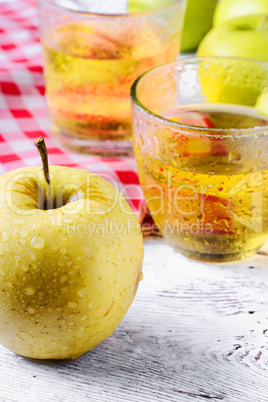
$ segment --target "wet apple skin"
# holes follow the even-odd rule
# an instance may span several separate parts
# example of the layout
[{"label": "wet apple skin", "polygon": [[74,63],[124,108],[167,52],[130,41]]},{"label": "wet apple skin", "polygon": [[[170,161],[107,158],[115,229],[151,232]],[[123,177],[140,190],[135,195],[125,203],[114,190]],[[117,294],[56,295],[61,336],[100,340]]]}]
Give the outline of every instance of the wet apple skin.
[{"label": "wet apple skin", "polygon": [[126,313],[133,300],[141,274],[143,255],[143,241],[137,218],[119,192],[101,178],[87,171],[56,166],[51,166],[52,194],[64,193],[66,205],[55,209],[41,210],[36,195],[36,189],[44,192],[46,187],[40,166],[20,169],[4,174],[0,180],[0,203],[1,207],[0,228],[0,343],[16,353],[28,357],[42,359],[58,359],[75,358],[98,345],[112,333]]}]

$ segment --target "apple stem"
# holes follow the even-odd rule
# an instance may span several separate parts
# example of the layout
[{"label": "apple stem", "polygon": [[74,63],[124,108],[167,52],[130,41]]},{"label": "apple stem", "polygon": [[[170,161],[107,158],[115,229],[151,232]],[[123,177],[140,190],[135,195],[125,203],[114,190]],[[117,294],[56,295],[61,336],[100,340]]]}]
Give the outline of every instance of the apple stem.
[{"label": "apple stem", "polygon": [[49,205],[51,200],[51,195],[50,178],[49,167],[47,150],[44,138],[41,136],[34,143],[37,148],[39,153],[42,160],[42,164],[44,176],[45,180],[47,184],[47,203],[45,204]]},{"label": "apple stem", "polygon": [[266,15],[264,15],[263,18],[260,23],[257,29],[259,31],[264,31],[266,30],[266,26],[268,21],[268,16]]}]

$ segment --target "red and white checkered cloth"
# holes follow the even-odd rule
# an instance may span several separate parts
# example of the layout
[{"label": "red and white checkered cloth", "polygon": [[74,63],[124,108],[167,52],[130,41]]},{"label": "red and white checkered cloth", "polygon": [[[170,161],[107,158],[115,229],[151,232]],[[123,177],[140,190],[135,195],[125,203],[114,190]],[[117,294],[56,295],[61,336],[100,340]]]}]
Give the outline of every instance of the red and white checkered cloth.
[{"label": "red and white checkered cloth", "polygon": [[36,4],[34,0],[8,0],[4,3],[0,1],[0,174],[22,166],[40,165],[40,159],[33,141],[41,135],[45,138],[51,164],[61,165],[86,169],[100,175],[121,191],[135,212],[137,211],[143,198],[136,171],[136,164],[133,157],[117,158],[101,158],[80,154],[67,150],[54,141],[50,131],[50,122],[48,110],[44,96],[45,90],[44,86],[42,53],[39,36]]}]

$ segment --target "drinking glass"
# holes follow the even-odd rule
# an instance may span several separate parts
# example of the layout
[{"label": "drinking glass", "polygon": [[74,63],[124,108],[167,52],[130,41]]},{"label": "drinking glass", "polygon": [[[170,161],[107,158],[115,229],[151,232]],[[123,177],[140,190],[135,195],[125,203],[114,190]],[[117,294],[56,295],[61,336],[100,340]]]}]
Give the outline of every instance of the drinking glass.
[{"label": "drinking glass", "polygon": [[193,58],[184,59],[158,67],[146,73],[136,80],[131,89],[131,95],[133,111],[133,139],[139,177],[151,214],[167,242],[181,253],[195,259],[209,261],[225,261],[241,259],[255,253],[268,237],[268,63],[244,59],[228,58]]},{"label": "drinking glass", "polygon": [[76,150],[97,154],[112,155],[129,154],[132,150],[132,141],[131,107],[129,93],[131,85],[137,77],[150,68],[176,59],[179,53],[182,24],[186,0],[158,0],[156,9],[150,9],[146,1],[130,2],[108,1],[46,0],[38,0],[41,39],[43,48],[46,89],[46,96],[52,121],[52,129],[55,136],[61,143]]}]

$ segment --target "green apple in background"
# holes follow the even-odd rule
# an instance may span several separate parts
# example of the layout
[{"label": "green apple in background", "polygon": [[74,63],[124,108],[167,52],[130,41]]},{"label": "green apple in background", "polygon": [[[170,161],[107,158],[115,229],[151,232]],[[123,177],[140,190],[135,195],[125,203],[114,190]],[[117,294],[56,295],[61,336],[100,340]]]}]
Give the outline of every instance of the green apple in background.
[{"label": "green apple in background", "polygon": [[0,202],[1,206],[0,225],[0,343],[16,353],[28,357],[42,359],[57,359],[74,358],[95,347],[113,332],[127,311],[134,298],[141,276],[143,253],[143,240],[137,218],[120,192],[100,177],[87,171],[59,166],[52,166],[49,170],[44,167],[45,179],[41,167],[28,167],[15,170],[0,177]]},{"label": "green apple in background", "polygon": [[188,0],[187,3],[185,15],[182,36],[181,52],[192,51],[196,49],[201,40],[210,29],[212,25],[212,21],[215,7],[217,3],[217,0]]},{"label": "green apple in background", "polygon": [[268,118],[268,88],[266,88],[261,94],[258,98],[256,103],[255,105],[255,109]]},{"label": "green apple in background", "polygon": [[262,15],[247,15],[249,16],[239,17],[226,22],[219,26],[213,28],[204,38],[201,42],[198,48],[197,53],[198,56],[225,56],[251,58],[264,61],[268,61],[268,16]]},{"label": "green apple in background", "polygon": [[268,71],[266,63],[259,63],[249,59],[212,57],[201,60],[198,67],[198,77],[201,88],[200,89],[205,101],[205,102],[235,104],[239,105],[255,107],[258,99],[267,88],[268,76]]},{"label": "green apple in background", "polygon": [[162,7],[173,3],[173,0],[130,0],[126,3],[128,3],[128,12],[130,13],[134,13],[143,12]]},{"label": "green apple in background", "polygon": [[268,0],[220,0],[217,5],[214,15],[213,22],[213,26],[217,26],[228,20],[241,16],[257,14],[264,14],[268,15]]}]

